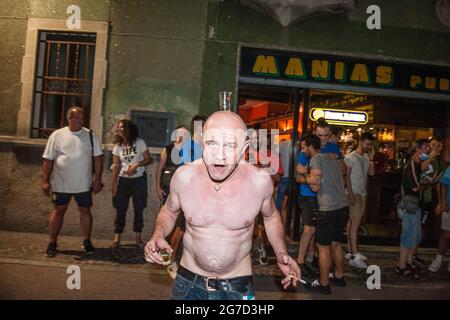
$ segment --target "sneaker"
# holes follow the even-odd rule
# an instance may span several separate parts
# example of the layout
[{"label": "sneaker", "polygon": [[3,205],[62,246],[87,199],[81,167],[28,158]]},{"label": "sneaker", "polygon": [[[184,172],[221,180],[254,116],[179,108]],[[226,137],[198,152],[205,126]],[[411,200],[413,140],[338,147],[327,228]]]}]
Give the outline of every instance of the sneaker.
[{"label": "sneaker", "polygon": [[95,251],[95,249],[92,244],[90,239],[88,239],[83,241],[83,245],[82,245],[84,249],[87,254],[93,254]]},{"label": "sneaker", "polygon": [[439,270],[441,267],[441,262],[439,262],[435,257],[431,263],[428,268],[429,271],[431,272],[435,272],[439,271]]},{"label": "sneaker", "polygon": [[323,294],[331,295],[331,289],[329,285],[325,286],[321,285],[319,279],[316,280],[310,283],[308,282],[304,285],[307,290]]},{"label": "sneaker", "polygon": [[319,276],[319,273],[315,270],[304,263],[300,264],[298,264],[301,272],[301,276],[304,277],[308,278],[315,279]]},{"label": "sneaker", "polygon": [[[352,259],[350,258],[354,255],[350,252],[348,252],[344,255],[345,259],[349,259],[347,260]],[[368,258],[362,254],[361,253],[357,253],[357,255],[359,255],[361,259],[365,261],[369,259]]]},{"label": "sneaker", "polygon": [[57,243],[55,242],[51,242],[50,244],[49,242],[47,249],[45,253],[46,257],[51,258],[55,257],[57,253]]},{"label": "sneaker", "polygon": [[420,279],[420,268],[415,265],[414,262],[410,264],[407,264],[406,268],[407,267],[411,272],[411,276],[415,279]]},{"label": "sneaker", "polygon": [[425,260],[422,258],[418,256],[414,256],[413,258],[413,262],[417,265],[425,265]]},{"label": "sneaker", "polygon": [[363,269],[367,269],[367,265],[364,261],[360,256],[359,254],[355,254],[357,255],[353,255],[353,256],[349,261],[349,265],[358,268]]},{"label": "sneaker", "polygon": [[167,271],[169,275],[172,280],[175,280],[177,273],[178,267],[176,262],[172,262],[167,268]]},{"label": "sneaker", "polygon": [[395,267],[395,272],[400,275],[406,277],[407,277],[411,276],[412,272],[411,271],[408,267],[406,267],[403,269],[401,269],[397,264]]},{"label": "sneaker", "polygon": [[368,258],[362,254],[360,253],[358,253],[359,257],[363,260],[365,261],[369,259]]},{"label": "sneaker", "polygon": [[266,252],[264,248],[258,248],[259,256],[259,263],[264,266],[268,265],[268,260]]},{"label": "sneaker", "polygon": [[336,277],[334,273],[329,273],[329,277],[330,281],[331,284],[337,286],[344,287],[346,286],[346,282],[344,277],[338,278]]}]

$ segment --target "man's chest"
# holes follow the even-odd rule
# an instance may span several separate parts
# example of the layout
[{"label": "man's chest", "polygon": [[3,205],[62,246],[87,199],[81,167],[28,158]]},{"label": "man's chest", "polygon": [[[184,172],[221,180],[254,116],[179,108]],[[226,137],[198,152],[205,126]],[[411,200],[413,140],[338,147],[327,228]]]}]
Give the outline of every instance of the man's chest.
[{"label": "man's chest", "polygon": [[[211,185],[203,186],[198,186],[194,185],[180,195],[181,204],[187,222],[196,227],[213,227],[234,230],[242,229],[250,226],[260,211],[262,204],[262,197],[253,190],[244,185],[240,188],[229,189],[221,188],[217,192],[211,182]],[[211,190],[207,190],[209,186]]]}]

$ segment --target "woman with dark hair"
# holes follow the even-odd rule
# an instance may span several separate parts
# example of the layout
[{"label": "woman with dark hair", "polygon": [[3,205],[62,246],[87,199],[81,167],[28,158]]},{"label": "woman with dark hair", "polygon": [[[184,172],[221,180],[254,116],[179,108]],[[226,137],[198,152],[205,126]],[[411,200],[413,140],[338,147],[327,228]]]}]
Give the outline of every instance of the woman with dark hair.
[{"label": "woman with dark hair", "polygon": [[141,234],[143,227],[143,211],[147,205],[147,177],[145,168],[152,160],[144,140],[138,137],[138,129],[135,123],[130,120],[123,119],[118,122],[115,137],[115,143],[113,151],[112,180],[112,187],[113,205],[116,210],[115,229],[115,234],[112,247],[119,246],[126,220],[126,215],[130,198],[132,198],[134,210],[134,223],[133,230],[136,234],[136,242],[139,247],[143,245]]}]

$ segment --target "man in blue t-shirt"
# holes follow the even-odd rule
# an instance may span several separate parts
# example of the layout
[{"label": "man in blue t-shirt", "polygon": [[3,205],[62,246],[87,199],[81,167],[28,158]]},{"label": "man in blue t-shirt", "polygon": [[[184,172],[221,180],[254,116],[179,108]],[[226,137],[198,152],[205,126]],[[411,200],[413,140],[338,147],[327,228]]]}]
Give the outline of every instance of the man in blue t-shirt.
[{"label": "man in blue t-shirt", "polygon": [[311,151],[308,147],[312,139],[316,147],[317,153],[320,151],[320,141],[318,137],[314,135],[306,135],[302,137],[300,144],[301,150],[297,158],[297,174],[296,179],[297,183],[300,183],[298,200],[298,204],[301,210],[303,225],[303,230],[299,244],[299,252],[297,260],[303,277],[314,278],[318,277],[318,272],[308,264],[305,264],[305,260],[306,252],[308,252],[307,262],[312,263],[314,258],[315,251],[314,242],[314,237],[316,230],[316,222],[319,208],[316,193],[312,191],[306,180],[306,177],[309,172],[310,164],[310,160],[316,153],[315,149]]}]

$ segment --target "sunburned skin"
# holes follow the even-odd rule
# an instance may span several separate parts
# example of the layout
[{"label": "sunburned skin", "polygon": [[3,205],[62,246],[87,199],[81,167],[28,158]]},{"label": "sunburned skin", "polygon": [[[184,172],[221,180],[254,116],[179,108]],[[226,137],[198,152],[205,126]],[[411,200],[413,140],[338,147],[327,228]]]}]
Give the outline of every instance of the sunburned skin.
[{"label": "sunburned skin", "polygon": [[209,276],[233,277],[251,274],[251,265],[250,252],[255,217],[259,214],[264,199],[265,189],[270,188],[271,184],[264,187],[264,179],[258,169],[251,165],[241,165],[231,179],[222,185],[219,192],[215,191],[213,183],[208,176],[204,165],[193,164],[183,167],[179,174],[191,175],[189,171],[193,171],[192,180],[184,182],[178,181],[177,188],[182,209],[186,219],[186,230],[183,241],[185,249],[182,256],[181,265],[198,274]]},{"label": "sunburned skin", "polygon": [[186,219],[186,231],[183,238],[184,250],[180,265],[193,272],[206,277],[229,278],[251,275],[252,271],[250,255],[255,217],[260,213],[263,215],[268,238],[274,250],[278,265],[285,277],[281,282],[285,289],[291,284],[295,285],[300,278],[300,273],[297,263],[288,255],[284,239],[284,232],[280,214],[276,209],[272,198],[273,188],[271,176],[265,170],[240,161],[244,155],[248,145],[246,138],[246,127],[241,118],[232,112],[215,112],[205,123],[203,134],[203,157],[190,164],[179,167],[172,178],[169,198],[158,214],[153,236],[144,249],[147,262],[162,264],[162,259],[158,252],[162,249],[172,250],[165,239],[173,229],[178,215],[182,212]]}]

